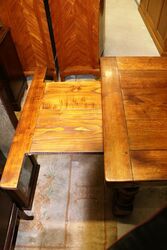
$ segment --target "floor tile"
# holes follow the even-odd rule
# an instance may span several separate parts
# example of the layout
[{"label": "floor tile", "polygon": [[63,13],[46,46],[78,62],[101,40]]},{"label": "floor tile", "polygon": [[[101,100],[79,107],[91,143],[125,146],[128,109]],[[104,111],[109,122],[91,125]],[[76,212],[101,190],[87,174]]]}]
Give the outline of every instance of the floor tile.
[{"label": "floor tile", "polygon": [[68,213],[67,241],[67,247],[78,247],[78,249],[104,249],[105,239],[104,216],[104,184],[103,163],[103,159],[102,155],[94,154],[91,155],[87,154],[82,155],[74,155],[72,159],[71,185],[70,194],[70,201]]},{"label": "floor tile", "polygon": [[55,247],[64,246],[65,242],[65,223],[67,203],[68,190],[69,182],[69,176],[71,163],[71,159],[70,155],[64,155],[60,154],[58,155],[38,156],[38,161],[41,165],[37,188],[34,202],[33,211],[35,217],[33,221],[22,221],[20,225],[17,240],[17,244],[20,246],[25,245],[29,247],[37,246],[44,247]]},{"label": "floor tile", "polygon": [[137,4],[136,4],[135,0],[107,0],[106,2],[105,35],[105,46],[104,55],[107,56],[111,55],[114,56],[131,56],[138,55],[140,56],[145,55],[160,56],[157,49],[139,13]]}]

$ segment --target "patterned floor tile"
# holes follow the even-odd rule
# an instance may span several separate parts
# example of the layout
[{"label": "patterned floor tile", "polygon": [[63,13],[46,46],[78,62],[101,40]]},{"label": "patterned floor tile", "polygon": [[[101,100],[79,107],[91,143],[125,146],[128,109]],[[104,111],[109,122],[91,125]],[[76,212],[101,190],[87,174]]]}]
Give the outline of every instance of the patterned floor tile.
[{"label": "patterned floor tile", "polygon": [[33,211],[35,217],[33,221],[22,221],[19,227],[19,231],[17,239],[17,245],[20,246],[35,247],[33,246],[46,247],[63,247],[65,243],[65,228],[66,212],[68,191],[69,181],[69,177],[71,162],[71,157],[68,155],[63,155],[52,155],[46,156],[46,155],[38,157],[38,161],[40,164],[40,171],[36,193],[34,202]]}]

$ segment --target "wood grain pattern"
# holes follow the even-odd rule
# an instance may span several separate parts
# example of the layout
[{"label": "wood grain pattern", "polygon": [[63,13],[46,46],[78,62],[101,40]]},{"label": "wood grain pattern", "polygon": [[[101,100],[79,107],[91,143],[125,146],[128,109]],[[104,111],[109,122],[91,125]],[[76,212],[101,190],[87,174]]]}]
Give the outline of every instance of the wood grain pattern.
[{"label": "wood grain pattern", "polygon": [[31,147],[31,152],[39,153],[46,152],[48,153],[55,152],[103,152],[102,141],[102,129],[101,106],[101,93],[100,82],[96,81],[84,82],[48,83],[46,85],[45,94],[41,106]]},{"label": "wood grain pattern", "polygon": [[155,69],[154,71],[148,70],[147,70],[143,68],[143,70],[120,70],[121,83],[121,87],[124,89],[129,89],[134,88],[138,89],[157,88],[166,88],[167,86],[166,80],[167,78],[167,72],[166,70],[162,70],[160,71]]},{"label": "wood grain pattern", "polygon": [[26,102],[24,106],[23,111],[21,115],[11,147],[8,156],[4,171],[1,179],[0,186],[1,188],[5,188],[16,189],[17,187],[20,174],[23,160],[24,154],[29,153],[33,133],[35,128],[36,120],[38,115],[38,111],[42,97],[43,97],[45,84],[44,85],[44,80],[46,69],[44,68],[38,68],[35,73],[35,76],[32,82]]},{"label": "wood grain pattern", "polygon": [[50,72],[54,72],[55,70],[49,33],[44,7],[43,0],[1,0],[0,9],[0,18],[5,25],[10,27],[13,39],[15,43],[18,54],[22,65],[25,72],[30,73],[34,71],[36,67],[41,66],[46,66]]},{"label": "wood grain pattern", "polygon": [[143,88],[137,89],[135,88],[123,89],[123,95],[125,111],[126,115],[128,118],[128,120],[136,120],[147,119],[152,120],[167,119],[167,81],[166,83],[166,87],[164,88],[153,88],[155,87],[149,88]]},{"label": "wood grain pattern", "polygon": [[139,57],[117,57],[117,62],[119,70],[138,70],[143,71],[148,70],[159,71],[163,70],[162,71],[167,69],[167,58],[155,57],[140,57],[140,59],[139,61]]},{"label": "wood grain pattern", "polygon": [[[113,96],[112,101],[108,101],[108,105],[105,111],[107,116],[103,117],[104,128],[107,121],[110,126],[112,124],[110,131],[106,130],[106,136],[104,136],[104,144],[105,146],[106,140],[110,147],[112,147],[111,143],[119,147],[117,153],[123,147],[116,142],[122,132],[118,121],[115,114],[115,122],[117,121],[116,125],[113,124],[111,113],[109,106],[118,108],[117,113],[126,118],[126,132],[128,136],[128,142],[130,143],[125,146],[130,152],[130,156],[132,175],[132,181],[135,182],[167,181],[167,170],[166,166],[167,158],[167,81],[167,59],[159,57],[147,57],[141,58],[119,57],[116,58],[117,64],[113,65],[113,62],[114,58],[106,58],[102,59],[102,87],[106,81],[108,89],[102,96],[103,100],[102,104],[108,97],[108,93]],[[113,72],[117,67],[117,71],[120,77],[120,82],[122,97],[118,102],[115,98],[115,89],[113,89]],[[109,162],[105,162],[105,169],[108,169],[113,172],[118,168],[120,169],[120,174],[123,166],[118,166],[115,157],[111,157],[111,151]],[[117,126],[117,138],[114,138],[114,142],[110,139],[113,138],[112,132],[116,130],[114,126]],[[106,180],[113,182],[112,176]],[[126,177],[125,179],[123,170],[122,177],[126,183]],[[104,146],[104,155],[108,152]],[[120,182],[120,178],[117,178],[117,182]],[[126,161],[124,168],[127,169]],[[112,65],[109,69],[107,65]],[[121,143],[125,143],[123,139]],[[123,114],[122,111],[122,104],[123,106]]]},{"label": "wood grain pattern", "polygon": [[166,150],[167,148],[167,119],[163,120],[160,119],[152,120],[148,117],[147,119],[129,120],[127,120],[128,131],[129,135],[130,149],[133,150],[161,150],[159,149]]},{"label": "wood grain pattern", "polygon": [[103,125],[104,147],[104,155],[105,173],[105,177],[107,181],[117,182],[126,181],[132,181],[133,179],[131,168],[131,165],[129,151],[129,146],[127,130],[123,104],[122,102],[122,98],[119,80],[119,77],[116,60],[115,58],[102,58],[101,61],[102,83],[102,97],[103,119]]},{"label": "wood grain pattern", "polygon": [[[100,16],[104,12],[99,8],[103,8],[103,4],[104,0],[79,0],[75,1],[71,0],[59,0],[55,1],[49,0],[49,3],[52,20],[54,35],[56,43],[58,59],[60,70],[61,79],[63,80],[65,76],[72,74],[94,74],[100,76],[99,58],[100,54],[100,45],[101,39],[99,39],[100,29]],[[102,24],[101,27],[103,29]]]},{"label": "wood grain pattern", "polygon": [[131,154],[132,162],[134,177],[134,181],[141,181],[141,176],[144,176],[143,181],[149,182],[154,181],[166,181],[167,179],[167,168],[166,170],[167,162],[167,151],[160,151],[156,150],[158,151],[132,151]]}]

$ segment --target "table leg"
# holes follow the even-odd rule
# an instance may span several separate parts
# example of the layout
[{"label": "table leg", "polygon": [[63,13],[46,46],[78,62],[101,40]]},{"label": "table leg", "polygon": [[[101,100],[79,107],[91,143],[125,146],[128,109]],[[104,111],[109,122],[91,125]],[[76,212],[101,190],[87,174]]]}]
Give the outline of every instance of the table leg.
[{"label": "table leg", "polygon": [[130,214],[132,212],[133,208],[133,203],[135,196],[137,193],[139,189],[139,187],[137,186],[133,187],[123,188],[114,188],[113,199],[113,214],[116,216],[126,216]]}]

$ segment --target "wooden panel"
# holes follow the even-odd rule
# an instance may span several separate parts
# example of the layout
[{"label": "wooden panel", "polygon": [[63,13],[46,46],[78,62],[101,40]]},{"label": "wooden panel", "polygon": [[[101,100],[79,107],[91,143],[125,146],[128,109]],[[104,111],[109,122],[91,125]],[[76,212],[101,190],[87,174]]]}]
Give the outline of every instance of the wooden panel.
[{"label": "wooden panel", "polygon": [[149,88],[137,89],[131,88],[133,89],[124,89],[123,92],[124,104],[126,116],[130,120],[146,119],[150,120],[157,119],[157,120],[161,119],[167,119],[167,88]]},{"label": "wooden panel", "polygon": [[46,70],[47,69],[41,68],[40,68],[36,70],[34,79],[33,80],[30,88],[28,97],[27,98],[16,131],[8,156],[4,171],[1,179],[0,186],[3,188],[17,189],[18,182],[20,175],[23,159],[25,153],[28,153],[31,145],[31,141],[32,137],[35,127],[36,120],[38,115],[38,111],[40,104],[42,96],[43,98],[44,89],[45,85],[43,81],[45,76]]},{"label": "wooden panel", "polygon": [[[23,16],[23,8],[20,1],[12,0],[2,0],[2,5],[0,5],[0,20],[1,18],[4,23],[4,24],[10,27],[12,35],[12,37],[16,46],[20,60],[24,70],[28,69],[29,71],[29,64],[34,70],[35,64],[35,58],[32,49],[32,45],[28,35],[29,33],[27,27],[25,18]],[[6,7],[5,8],[5,13],[4,11],[1,7],[2,6]]]},{"label": "wooden panel", "polygon": [[150,0],[141,0],[140,3],[142,7],[143,5],[143,8],[147,10],[148,4]]},{"label": "wooden panel", "polygon": [[153,39],[157,48],[159,51],[160,55],[165,56],[167,55],[167,24],[166,26],[167,20],[167,0],[158,0],[160,1],[154,0],[149,0],[149,4],[148,1],[148,0],[142,0],[140,4],[139,9],[141,15]]},{"label": "wooden panel", "polygon": [[134,180],[137,181],[163,181],[167,180],[167,173],[166,169],[167,163],[167,151],[134,151],[132,152],[131,153],[132,161]]},{"label": "wooden panel", "polygon": [[163,39],[163,40],[167,39],[167,0],[165,0],[165,1],[162,11],[160,18],[158,27],[158,31],[161,36]]},{"label": "wooden panel", "polygon": [[[104,157],[108,156],[107,166],[105,158],[105,171],[110,174],[105,176],[107,181],[120,183],[120,177],[123,182],[127,182],[127,177],[124,173],[129,168],[132,182],[163,181],[167,179],[166,162],[167,164],[167,88],[167,75],[166,58],[152,58],[148,57],[140,58],[122,58],[120,57],[116,59],[112,58],[102,58],[102,98],[103,116],[104,138]],[[130,152],[129,157],[123,160],[122,152]],[[116,61],[118,62],[118,71]],[[113,178],[113,173],[115,178]]]},{"label": "wooden panel", "polygon": [[4,24],[10,27],[13,39],[15,43],[18,54],[23,67],[24,71],[28,71],[30,73],[35,70],[36,66],[47,66],[49,71],[54,71],[54,63],[51,46],[49,34],[44,8],[43,0],[8,0],[1,0],[0,11],[0,18]]},{"label": "wooden panel", "polygon": [[148,9],[147,10],[152,21],[155,27],[157,27],[161,11],[164,1],[165,0],[150,0],[148,5]]},{"label": "wooden panel", "polygon": [[71,0],[59,0],[55,1],[49,0],[49,3],[52,20],[53,27],[56,44],[59,65],[60,67],[60,72],[62,79],[67,75],[72,74],[86,74],[93,73],[99,76],[100,75],[99,66],[99,34],[100,4],[100,0],[79,0],[75,1]]},{"label": "wooden panel", "polygon": [[121,87],[125,89],[134,88],[143,89],[154,88],[166,88],[167,86],[167,71],[163,71],[159,72],[158,70],[151,71],[143,70],[135,70],[131,71],[129,70],[125,70],[120,72],[121,82]]},{"label": "wooden panel", "polygon": [[119,70],[138,70],[142,71],[155,70],[157,71],[162,70],[166,70],[167,68],[167,58],[155,57],[141,57],[140,61],[138,57],[118,57],[117,60]]},{"label": "wooden panel", "polygon": [[162,120],[156,119],[158,120],[145,119],[142,119],[138,120],[127,120],[128,132],[129,136],[130,148],[132,150],[144,150],[148,149],[150,150],[167,149],[167,121],[166,119]]},{"label": "wooden panel", "polygon": [[[71,109],[66,112],[66,110],[62,110],[60,109],[56,110],[52,109],[49,109],[43,106],[39,113],[39,115],[36,126],[36,130],[38,128],[54,128],[56,123],[57,125],[58,123],[62,124],[63,122],[68,125],[68,121],[71,120],[71,124],[74,124],[78,122],[82,123],[84,127],[87,125],[96,124],[98,128],[98,125],[100,125],[100,130],[101,128],[101,113],[102,113],[100,108],[88,109]],[[85,117],[87,117],[87,119],[85,122]]]},{"label": "wooden panel", "polygon": [[31,152],[40,153],[45,152],[49,153],[54,152],[103,152],[102,131],[101,104],[101,95],[100,82],[96,81],[88,82],[81,82],[51,83],[47,83],[45,93],[37,122],[36,129],[34,134],[31,148]]},{"label": "wooden panel", "polygon": [[102,58],[101,61],[102,83],[102,98],[103,120],[103,125],[104,147],[104,155],[105,173],[105,177],[107,181],[132,181],[133,179],[131,170],[131,166],[129,152],[129,145],[128,141],[127,128],[122,100],[121,89],[120,91],[119,75],[117,67],[116,58]]}]

